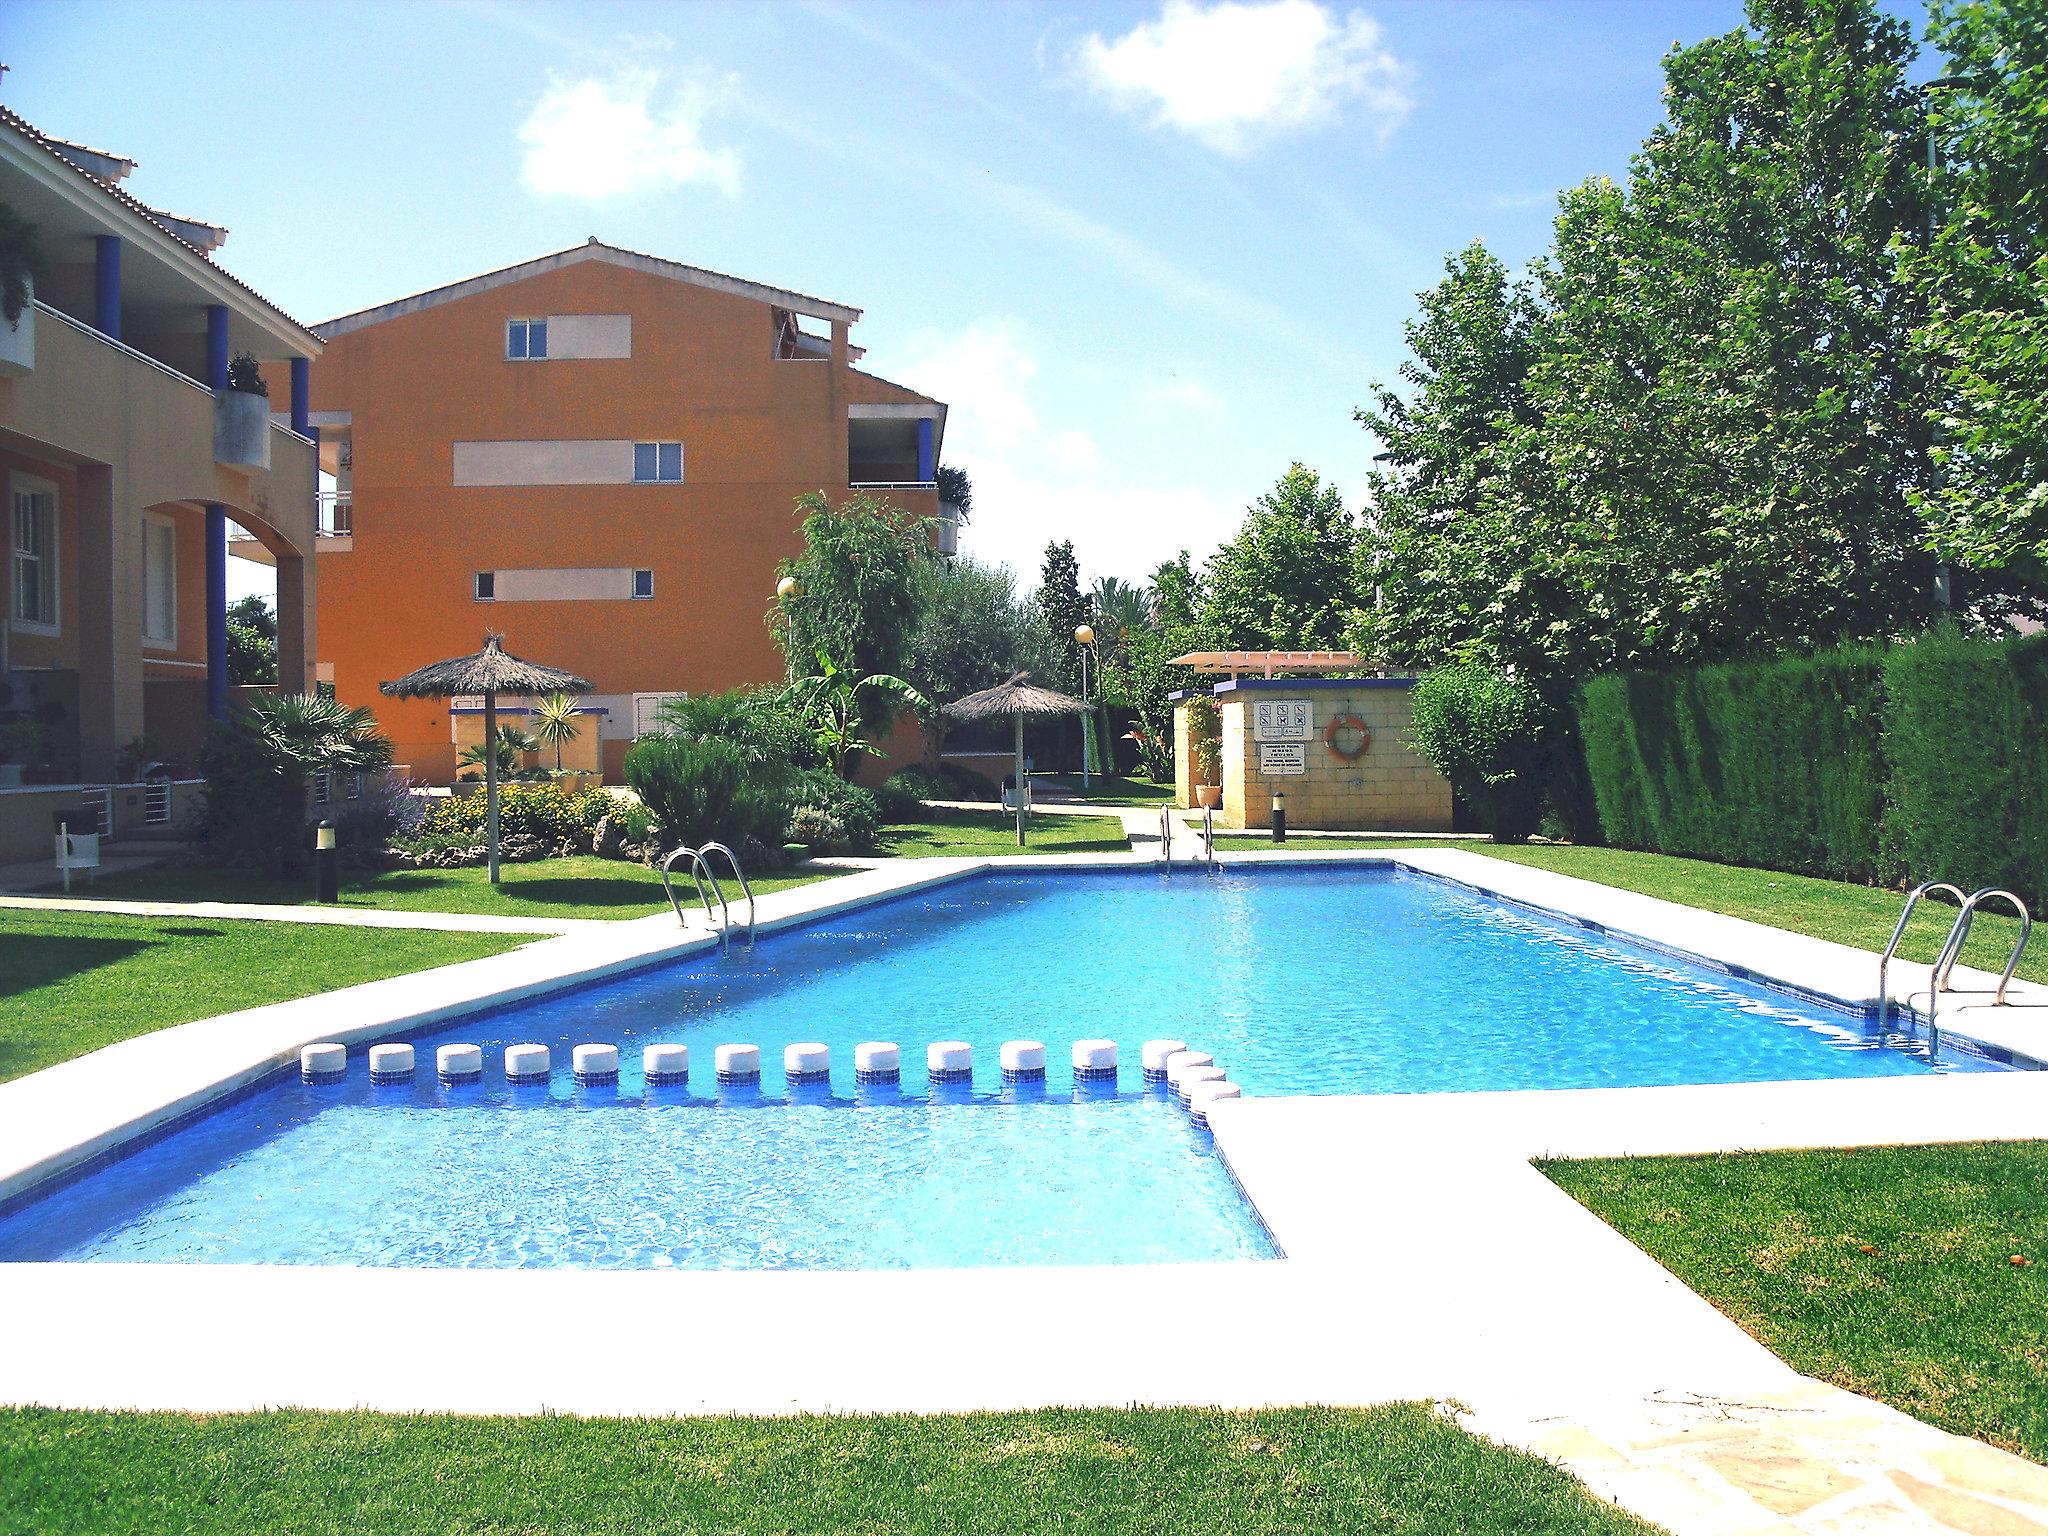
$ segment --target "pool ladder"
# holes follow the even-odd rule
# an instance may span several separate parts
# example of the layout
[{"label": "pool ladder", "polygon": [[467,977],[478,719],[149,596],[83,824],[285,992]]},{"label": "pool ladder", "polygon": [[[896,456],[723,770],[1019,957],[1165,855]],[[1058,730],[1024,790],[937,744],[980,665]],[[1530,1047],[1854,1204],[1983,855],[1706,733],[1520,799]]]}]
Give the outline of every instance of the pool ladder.
[{"label": "pool ladder", "polygon": [[[1160,843],[1166,871],[1170,876],[1173,866],[1172,841],[1174,822],[1171,807],[1162,805],[1160,812]],[[1213,808],[1203,807],[1203,839],[1204,856],[1208,870],[1213,873],[1216,867],[1213,818]]]},{"label": "pool ladder", "polygon": [[[686,922],[682,903],[671,878],[672,867],[680,859],[689,858],[688,871],[704,909],[707,920],[715,929],[723,946],[729,946],[732,922],[729,904],[711,863],[710,854],[723,854],[746,899],[746,936],[750,946],[755,936],[755,896],[736,855],[727,845],[714,841],[697,848],[678,846],[663,859],[659,871],[664,890],[680,924]],[[714,915],[711,899],[715,893],[719,909]]]},{"label": "pool ladder", "polygon": [[1958,903],[1958,914],[1930,972],[1930,993],[1927,1026],[1930,1057],[1938,1053],[1940,1038],[1938,1022],[1939,995],[1950,988],[1950,977],[1966,942],[1978,908],[1988,901],[2003,900],[2013,907],[2022,924],[1994,993],[1992,1007],[2005,1005],[2007,990],[2030,939],[2033,921],[2026,904],[2013,891],[1987,886],[1967,895],[1951,882],[1924,882],[1909,893],[1895,928],[1881,956],[1878,981],[1878,1022],[1881,1033],[1889,1028],[1891,1001],[1888,988],[1888,968],[1904,936],[1910,917],[1923,896],[1936,892],[1952,895]]}]

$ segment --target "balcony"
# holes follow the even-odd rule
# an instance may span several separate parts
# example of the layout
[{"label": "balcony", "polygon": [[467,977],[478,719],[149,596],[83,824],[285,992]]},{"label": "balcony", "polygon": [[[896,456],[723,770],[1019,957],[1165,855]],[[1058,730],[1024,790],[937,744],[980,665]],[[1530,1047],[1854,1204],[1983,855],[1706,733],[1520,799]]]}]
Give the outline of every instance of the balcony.
[{"label": "balcony", "polygon": [[313,545],[314,451],[312,443],[286,428],[267,426],[269,470],[230,468],[215,460],[215,393],[202,383],[38,300],[35,369],[5,382],[5,422],[11,437],[27,451],[51,450],[72,461],[126,465],[126,497],[134,507],[213,502],[265,524],[294,549],[310,553]]}]

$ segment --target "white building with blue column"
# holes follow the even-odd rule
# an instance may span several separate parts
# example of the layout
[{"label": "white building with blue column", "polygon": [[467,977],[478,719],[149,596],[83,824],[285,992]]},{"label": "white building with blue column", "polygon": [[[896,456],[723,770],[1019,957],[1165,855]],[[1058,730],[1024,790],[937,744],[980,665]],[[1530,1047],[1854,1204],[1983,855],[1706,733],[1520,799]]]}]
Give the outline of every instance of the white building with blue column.
[{"label": "white building with blue column", "polygon": [[281,688],[309,689],[314,655],[318,442],[302,407],[277,420],[260,392],[230,387],[233,359],[252,358],[261,377],[302,381],[321,340],[211,259],[226,231],[148,207],[125,188],[135,165],[117,154],[59,140],[0,108],[0,204],[34,229],[44,262],[29,304],[15,317],[0,316],[0,480],[4,480],[7,566],[0,617],[0,863],[18,855],[24,837],[47,854],[47,818],[27,803],[121,781],[149,761],[180,770],[195,765],[208,721],[230,706],[225,625],[229,549],[276,564]]}]

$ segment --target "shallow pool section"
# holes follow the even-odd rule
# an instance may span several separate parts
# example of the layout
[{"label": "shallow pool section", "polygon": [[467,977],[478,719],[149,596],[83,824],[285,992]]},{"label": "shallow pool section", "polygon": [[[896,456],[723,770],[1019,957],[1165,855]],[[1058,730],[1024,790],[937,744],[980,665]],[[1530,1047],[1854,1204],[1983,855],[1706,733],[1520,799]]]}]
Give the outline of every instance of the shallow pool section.
[{"label": "shallow pool section", "polygon": [[419,1088],[354,1093],[285,1082],[231,1105],[0,1219],[0,1259],[470,1267],[845,1269],[1024,1264],[1100,1264],[1269,1258],[1275,1251],[1225,1169],[1178,1109],[1157,1098],[1041,1099],[782,1104],[745,1097],[721,1105],[658,1089],[647,1101],[601,1089],[442,1088],[429,1077]]}]

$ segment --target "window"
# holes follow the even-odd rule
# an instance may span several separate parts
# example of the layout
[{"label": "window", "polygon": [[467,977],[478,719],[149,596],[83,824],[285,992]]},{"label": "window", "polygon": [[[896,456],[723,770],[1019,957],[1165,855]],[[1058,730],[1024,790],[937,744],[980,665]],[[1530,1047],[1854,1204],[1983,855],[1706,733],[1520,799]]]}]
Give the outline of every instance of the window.
[{"label": "window", "polygon": [[145,514],[143,535],[144,571],[143,638],[146,645],[172,649],[177,643],[177,550],[176,527],[171,519],[160,514]]},{"label": "window", "polygon": [[544,317],[507,320],[506,354],[507,360],[545,360],[548,355],[547,321]]},{"label": "window", "polygon": [[649,569],[635,569],[632,575],[632,587],[631,596],[635,599],[651,599],[654,594],[653,583],[653,572]]},{"label": "window", "polygon": [[680,483],[683,478],[683,450],[681,442],[637,442],[634,447],[634,482],[639,483]]},{"label": "window", "polygon": [[647,692],[633,694],[633,737],[637,740],[662,728],[661,714],[664,706],[671,702],[687,698],[689,694],[682,692]]},{"label": "window", "polygon": [[474,574],[474,585],[473,596],[476,601],[495,601],[495,571],[481,571]]},{"label": "window", "polygon": [[15,627],[55,634],[58,629],[58,573],[55,487],[47,482],[20,474],[12,478],[11,559],[13,590],[13,620]]}]

